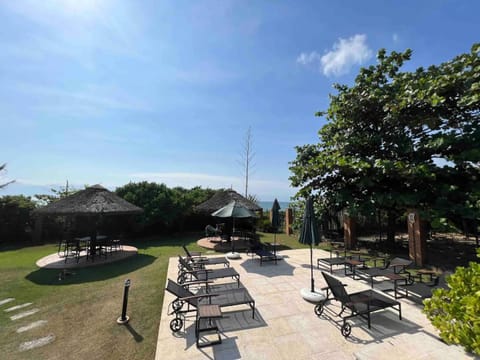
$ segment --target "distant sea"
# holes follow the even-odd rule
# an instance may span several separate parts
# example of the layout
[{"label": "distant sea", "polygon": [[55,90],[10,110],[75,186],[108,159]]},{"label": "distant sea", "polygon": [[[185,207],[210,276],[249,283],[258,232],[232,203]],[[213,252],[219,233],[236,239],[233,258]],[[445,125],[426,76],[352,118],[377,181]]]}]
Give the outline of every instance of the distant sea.
[{"label": "distant sea", "polygon": [[[273,200],[270,201],[258,201],[259,206],[261,206],[264,210],[265,211],[270,211],[273,205]],[[290,202],[279,201],[279,203],[281,210],[284,210],[289,207]]]}]

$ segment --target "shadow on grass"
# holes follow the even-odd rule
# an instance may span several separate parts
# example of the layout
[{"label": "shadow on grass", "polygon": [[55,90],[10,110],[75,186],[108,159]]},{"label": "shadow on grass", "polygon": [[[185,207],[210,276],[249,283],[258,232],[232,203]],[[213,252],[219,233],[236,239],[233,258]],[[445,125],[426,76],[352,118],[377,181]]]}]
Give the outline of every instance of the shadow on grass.
[{"label": "shadow on grass", "polygon": [[84,268],[72,269],[65,273],[61,270],[57,269],[39,269],[30,273],[26,277],[27,280],[39,285],[65,285],[78,284],[105,280],[129,273],[151,264],[155,261],[156,257],[151,255],[137,254],[138,255],[117,262],[96,266]]},{"label": "shadow on grass", "polygon": [[124,325],[126,329],[130,332],[136,342],[142,342],[144,338],[143,337],[143,336],[136,332],[136,330],[128,323]]}]

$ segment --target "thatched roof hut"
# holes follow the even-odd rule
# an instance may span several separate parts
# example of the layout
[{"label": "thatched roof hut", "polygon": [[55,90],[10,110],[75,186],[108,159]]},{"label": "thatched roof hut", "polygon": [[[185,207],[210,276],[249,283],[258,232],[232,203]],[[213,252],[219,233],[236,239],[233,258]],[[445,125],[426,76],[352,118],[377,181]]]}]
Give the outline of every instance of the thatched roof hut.
[{"label": "thatched roof hut", "polygon": [[215,193],[210,199],[195,207],[195,211],[197,212],[210,214],[219,209],[225,206],[231,202],[235,201],[245,207],[251,211],[262,211],[262,208],[255,203],[249,200],[238,193],[231,189],[226,190],[220,190]]},{"label": "thatched roof hut", "polygon": [[134,214],[143,212],[143,209],[132,204],[100,185],[95,185],[85,189],[35,210],[33,214],[40,215],[111,215]]}]

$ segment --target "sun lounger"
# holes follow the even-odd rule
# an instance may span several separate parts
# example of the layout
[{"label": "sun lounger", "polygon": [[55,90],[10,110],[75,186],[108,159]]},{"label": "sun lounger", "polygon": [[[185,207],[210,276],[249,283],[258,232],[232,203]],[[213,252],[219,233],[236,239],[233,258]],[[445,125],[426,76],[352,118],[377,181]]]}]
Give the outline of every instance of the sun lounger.
[{"label": "sun lounger", "polygon": [[273,253],[267,250],[263,249],[258,249],[254,251],[254,252],[256,256],[260,257],[260,266],[262,266],[262,263],[265,261],[274,261],[276,265],[277,263],[277,256]]},{"label": "sun lounger", "polygon": [[192,255],[190,251],[187,249],[185,245],[182,246],[186,254],[187,261],[188,261],[195,266],[202,268],[209,265],[222,265],[226,267],[230,267],[230,262],[224,257],[208,257],[196,256]]},{"label": "sun lounger", "polygon": [[370,284],[373,289],[374,283],[374,279],[383,277],[384,278],[391,280],[392,274],[394,275],[403,274],[407,275],[407,281],[411,283],[412,282],[410,273],[405,269],[413,262],[410,260],[397,257],[386,263],[384,267],[363,268],[359,268],[356,273],[357,276],[365,278],[370,281]]},{"label": "sun lounger", "polygon": [[258,256],[260,259],[260,266],[262,266],[263,262],[266,261],[274,261],[276,265],[277,263],[278,258],[279,259],[274,252],[269,251],[271,250],[266,249],[264,244],[263,244],[259,241],[254,239],[250,239],[249,242],[249,247],[247,251],[247,255]]},{"label": "sun lounger", "polygon": [[[339,317],[347,308],[352,314],[342,317],[343,323],[341,330],[342,335],[346,338],[351,334],[351,326],[347,321],[348,319],[359,316],[367,320],[368,328],[372,327],[370,315],[373,312],[389,308],[396,310],[399,314],[399,318],[401,321],[401,305],[398,301],[379,293],[374,290],[367,290],[349,294],[345,291],[345,285],[332,276],[322,271],[322,274],[328,284],[327,297],[325,301],[315,306],[315,313],[319,316],[323,313],[326,303],[331,300],[335,300],[341,302],[341,311]],[[334,298],[328,297],[330,292]]]},{"label": "sun lounger", "polygon": [[435,289],[444,288],[448,288],[444,276],[438,277],[433,278],[431,283],[427,283],[419,282],[415,282],[408,284],[400,285],[395,288],[395,298],[409,298],[417,302],[422,302],[426,299],[431,298]]},{"label": "sun lounger", "polygon": [[221,308],[246,304],[252,309],[252,319],[255,315],[255,302],[245,287],[237,288],[232,288],[221,290],[217,288],[213,291],[211,287],[202,287],[195,293],[189,290],[169,279],[168,280],[166,290],[173,294],[176,298],[169,304],[168,316],[174,314],[175,318],[170,323],[171,331],[178,332],[183,326],[186,313],[197,310],[199,306],[208,304],[217,305]]},{"label": "sun lounger", "polygon": [[240,286],[240,275],[235,269],[228,267],[229,268],[209,269],[196,269],[184,259],[179,255],[179,263],[183,269],[180,270],[177,280],[178,283],[182,284],[185,282],[197,280],[198,281],[206,281],[213,280],[230,277],[237,281],[238,287]]},{"label": "sun lounger", "polygon": [[[339,252],[335,251],[337,255],[336,258],[332,256],[333,251],[330,251],[330,257],[328,258],[318,258],[317,261],[317,268],[320,269],[320,265],[326,265],[329,267],[331,275],[333,272],[333,266],[345,266],[345,261],[349,259],[350,259],[350,257],[344,256],[339,256]],[[346,256],[346,251],[345,254]]]}]

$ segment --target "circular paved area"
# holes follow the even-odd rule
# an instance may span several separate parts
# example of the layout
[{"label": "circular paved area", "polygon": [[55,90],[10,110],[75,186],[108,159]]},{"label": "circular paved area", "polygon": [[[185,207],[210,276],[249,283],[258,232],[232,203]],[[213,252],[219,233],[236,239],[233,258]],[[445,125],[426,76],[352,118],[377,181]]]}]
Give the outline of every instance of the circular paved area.
[{"label": "circular paved area", "polygon": [[82,252],[78,263],[75,258],[68,258],[66,262],[64,257],[60,257],[57,253],[52,254],[39,259],[36,263],[37,267],[48,269],[68,269],[85,267],[101,265],[118,261],[136,255],[138,251],[137,247],[123,245],[123,251],[119,251],[108,253],[106,258],[102,256],[96,256],[94,262],[90,259],[87,261],[85,252]]}]

